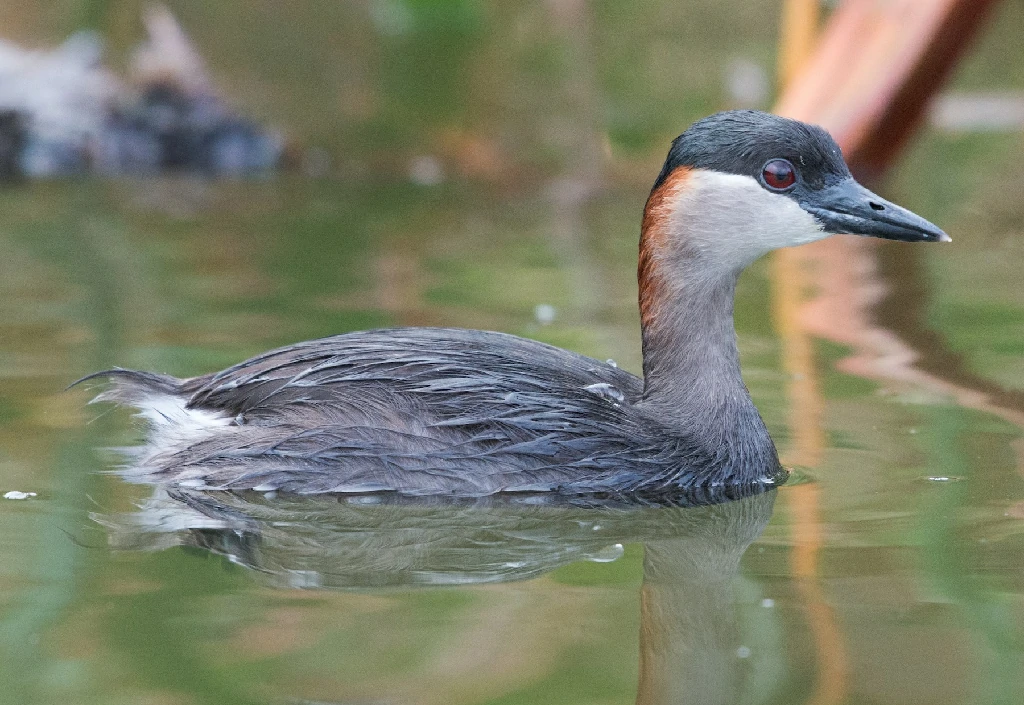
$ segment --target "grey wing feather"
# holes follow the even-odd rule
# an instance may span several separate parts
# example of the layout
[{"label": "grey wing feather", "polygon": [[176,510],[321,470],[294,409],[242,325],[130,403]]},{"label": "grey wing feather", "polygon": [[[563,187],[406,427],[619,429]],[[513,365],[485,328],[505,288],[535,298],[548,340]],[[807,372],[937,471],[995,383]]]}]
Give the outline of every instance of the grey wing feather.
[{"label": "grey wing feather", "polygon": [[498,333],[452,329],[415,328],[354,333],[311,341],[268,352],[216,374],[186,380],[160,379],[162,390],[174,385],[189,408],[234,417],[232,425],[175,452],[149,459],[147,472],[160,476],[234,489],[259,487],[305,493],[322,492],[398,490],[408,493],[488,494],[498,491],[543,491],[583,483],[592,491],[614,481],[618,487],[650,476],[672,451],[663,437],[649,445],[650,419],[640,419],[631,406],[642,394],[642,380],[609,364],[533,341]]}]

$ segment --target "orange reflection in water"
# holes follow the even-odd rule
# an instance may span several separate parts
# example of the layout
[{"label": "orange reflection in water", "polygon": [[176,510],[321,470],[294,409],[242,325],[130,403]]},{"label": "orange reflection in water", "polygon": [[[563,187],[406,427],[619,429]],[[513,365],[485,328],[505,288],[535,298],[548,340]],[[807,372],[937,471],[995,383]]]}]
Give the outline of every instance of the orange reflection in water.
[{"label": "orange reflection in water", "polygon": [[[819,41],[815,41],[818,7],[816,0],[788,0],[784,8],[779,63],[780,79],[785,88],[775,112],[824,126],[837,139],[854,171],[863,176],[880,174],[915,127],[928,99],[958,59],[993,0],[894,0],[885,4],[867,0],[847,0],[833,14]],[[801,248],[776,252],[771,267],[774,318],[782,343],[782,359],[789,378],[791,446],[783,451],[784,462],[813,467],[821,461],[824,447],[823,407],[814,358],[812,336],[848,345],[855,352],[840,364],[843,371],[870,379],[896,381],[952,396],[961,405],[994,413],[1024,427],[1024,412],[995,404],[985,390],[951,376],[938,376],[917,366],[918,352],[895,331],[877,324],[873,310],[887,289],[879,273],[876,242],[836,237]],[[818,555],[823,542],[818,485],[797,485],[782,494],[793,516],[791,565],[804,601],[819,660],[816,684],[808,702],[820,705],[843,702],[848,689],[848,660],[843,635],[818,578]]]}]

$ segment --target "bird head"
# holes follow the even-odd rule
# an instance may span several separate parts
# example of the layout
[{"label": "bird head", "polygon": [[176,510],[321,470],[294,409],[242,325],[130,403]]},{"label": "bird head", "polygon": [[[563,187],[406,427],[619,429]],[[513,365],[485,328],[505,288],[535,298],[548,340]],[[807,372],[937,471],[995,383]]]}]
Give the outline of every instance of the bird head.
[{"label": "bird head", "polygon": [[854,179],[835,140],[820,127],[762,112],[747,110],[721,112],[698,121],[674,141],[645,208],[644,231],[649,246],[698,257],[704,262],[740,270],[766,251],[813,241],[835,234],[852,234],[910,242],[951,240],[942,230],[920,216],[873,193]]}]

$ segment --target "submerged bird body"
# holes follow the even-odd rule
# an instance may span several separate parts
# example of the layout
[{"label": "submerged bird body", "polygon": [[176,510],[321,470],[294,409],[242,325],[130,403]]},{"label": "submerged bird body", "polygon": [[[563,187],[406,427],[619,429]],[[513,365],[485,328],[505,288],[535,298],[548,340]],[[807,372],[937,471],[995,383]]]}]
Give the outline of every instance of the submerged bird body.
[{"label": "submerged bird body", "polygon": [[732,313],[735,282],[745,266],[769,250],[819,239],[839,231],[906,240],[946,240],[945,233],[921,218],[872,194],[854,182],[833,140],[819,128],[755,111],[721,113],[698,122],[676,140],[645,207],[640,244],[639,283],[644,372],[643,380],[606,362],[502,333],[452,329],[406,328],[345,334],[280,348],[218,373],[187,380],[125,369],[102,372],[114,385],[96,399],[134,405],[151,423],[150,441],[134,449],[126,475],[141,480],[219,489],[297,492],[389,492],[475,496],[504,492],[614,493],[743,492],[772,485],[783,478],[775,447],[744,385],[740,371]]}]

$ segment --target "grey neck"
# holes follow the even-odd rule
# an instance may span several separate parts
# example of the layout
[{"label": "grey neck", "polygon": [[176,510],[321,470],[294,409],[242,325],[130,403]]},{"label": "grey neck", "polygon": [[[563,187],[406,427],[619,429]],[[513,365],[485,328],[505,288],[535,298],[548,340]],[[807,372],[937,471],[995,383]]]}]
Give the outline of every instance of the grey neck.
[{"label": "grey neck", "polygon": [[778,462],[775,448],[743,382],[733,318],[734,297],[739,271],[724,271],[698,259],[684,258],[668,264],[673,270],[670,286],[663,281],[660,286],[663,300],[658,302],[656,315],[644,316],[642,335],[644,375],[644,393],[640,405],[662,423],[695,440],[712,457],[734,464],[750,464],[749,472],[763,474],[765,462]]}]

